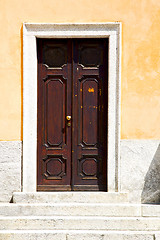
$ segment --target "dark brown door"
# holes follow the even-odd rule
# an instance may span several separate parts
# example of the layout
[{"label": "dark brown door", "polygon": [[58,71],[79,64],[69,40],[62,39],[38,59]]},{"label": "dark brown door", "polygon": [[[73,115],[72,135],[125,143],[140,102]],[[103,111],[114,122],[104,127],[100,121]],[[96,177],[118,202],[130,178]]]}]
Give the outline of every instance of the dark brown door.
[{"label": "dark brown door", "polygon": [[53,40],[37,39],[38,65],[38,113],[37,132],[38,130],[37,143],[38,158],[37,162],[38,166],[37,190],[42,191],[67,190],[102,191],[107,191],[107,98],[108,52],[108,39],[61,39]]}]

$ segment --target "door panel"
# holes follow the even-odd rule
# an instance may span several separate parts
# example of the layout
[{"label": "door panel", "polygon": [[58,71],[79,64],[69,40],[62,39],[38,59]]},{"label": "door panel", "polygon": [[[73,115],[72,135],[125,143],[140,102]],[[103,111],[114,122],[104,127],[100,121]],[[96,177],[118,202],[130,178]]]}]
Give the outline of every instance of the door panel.
[{"label": "door panel", "polygon": [[71,47],[69,42],[66,40],[39,40],[37,45],[38,47],[38,127],[37,131],[38,163],[37,161],[38,169],[38,183],[37,190],[43,191],[62,190],[71,190],[71,128],[67,128],[66,123],[66,113],[71,115],[71,58],[70,51]]},{"label": "door panel", "polygon": [[[107,121],[107,54],[108,48],[107,41],[103,39],[96,40],[92,39],[80,39],[74,41],[73,76],[74,81],[73,84],[73,113],[74,121],[72,145],[73,151],[73,177],[72,182],[73,186],[73,190],[107,190],[107,166],[106,162],[107,156],[106,157]],[[102,92],[106,94],[105,98],[103,97]]]},{"label": "door panel", "polygon": [[[38,150],[38,183],[37,190],[43,191],[62,190],[98,190],[107,191],[107,147],[107,83],[108,43],[107,39],[69,39],[63,40],[59,39],[55,40],[46,40],[42,39],[37,41],[38,51],[38,139],[37,144]],[[71,119],[66,117],[71,115]]]}]

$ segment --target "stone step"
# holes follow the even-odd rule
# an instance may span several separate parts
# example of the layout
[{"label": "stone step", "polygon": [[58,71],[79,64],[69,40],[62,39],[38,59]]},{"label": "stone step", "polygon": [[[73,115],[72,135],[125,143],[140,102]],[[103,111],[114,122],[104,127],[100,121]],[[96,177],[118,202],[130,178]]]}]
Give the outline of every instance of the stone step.
[{"label": "stone step", "polygon": [[75,216],[53,216],[55,217],[47,216],[31,216],[33,217],[27,216],[23,217],[0,217],[0,230],[57,230],[97,230],[120,231],[160,231],[160,219],[156,217],[155,218],[151,217],[99,217],[89,216],[85,217]]},{"label": "stone step", "polygon": [[128,201],[128,197],[127,193],[113,192],[114,193],[104,192],[38,192],[32,193],[17,192],[13,193],[13,202],[16,203],[61,203],[65,202],[90,203],[127,203]]},{"label": "stone step", "polygon": [[139,231],[134,232],[126,231],[127,232],[119,231],[114,232],[112,231],[65,231],[61,230],[57,231],[53,230],[49,231],[43,231],[39,230],[39,231],[20,230],[18,231],[0,231],[0,240],[45,240],[96,240],[159,240],[160,238],[160,232],[137,232]]},{"label": "stone step", "polygon": [[142,216],[147,217],[160,217],[160,204],[142,204],[141,207],[141,212]]},{"label": "stone step", "polygon": [[140,216],[145,217],[160,217],[160,205],[144,204],[120,204],[122,203],[115,204],[93,203],[42,203],[30,204],[20,203],[16,204],[12,203],[0,203],[0,216],[61,216],[59,215],[68,216],[97,216],[126,217],[136,217]]},{"label": "stone step", "polygon": [[47,203],[41,204],[17,204],[10,203],[6,204],[0,204],[0,216],[61,216],[59,215],[68,216],[116,216],[126,216],[130,217],[135,216],[141,216],[141,205],[135,204],[118,204],[90,203],[59,203],[45,204]]}]

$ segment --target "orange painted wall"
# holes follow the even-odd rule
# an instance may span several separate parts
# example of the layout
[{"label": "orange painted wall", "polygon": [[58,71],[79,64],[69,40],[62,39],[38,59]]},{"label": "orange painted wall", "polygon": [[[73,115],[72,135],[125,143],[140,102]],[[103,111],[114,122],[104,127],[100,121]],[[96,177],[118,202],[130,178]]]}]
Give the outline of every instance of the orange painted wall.
[{"label": "orange painted wall", "polygon": [[22,22],[50,23],[85,22],[107,22],[122,21],[122,81],[121,123],[121,139],[160,139],[160,0],[77,0],[5,0],[0,0],[0,32],[0,90],[0,140],[18,140],[22,139],[22,133],[21,129],[22,123],[22,33]]}]

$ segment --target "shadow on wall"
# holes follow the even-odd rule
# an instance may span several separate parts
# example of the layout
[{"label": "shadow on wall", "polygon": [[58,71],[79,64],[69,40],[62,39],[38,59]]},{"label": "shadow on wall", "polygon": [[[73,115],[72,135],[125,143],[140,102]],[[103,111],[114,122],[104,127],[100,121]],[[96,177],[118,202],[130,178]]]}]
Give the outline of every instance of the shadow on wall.
[{"label": "shadow on wall", "polygon": [[160,203],[160,143],[159,145],[151,163],[151,164],[147,173],[144,180],[144,186],[142,192],[141,199],[142,203]]}]

